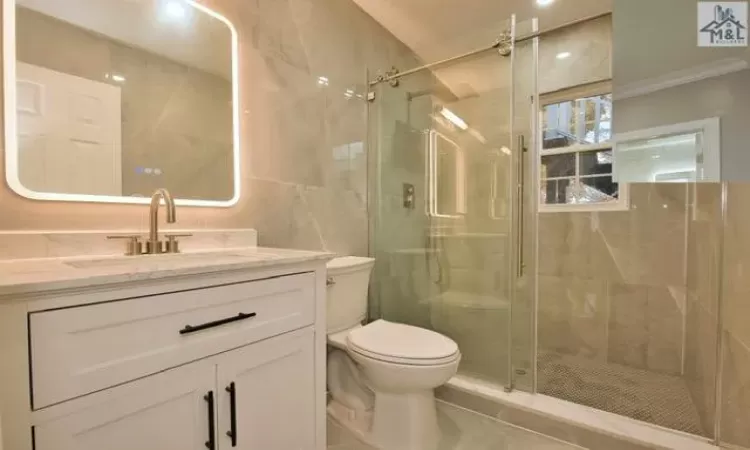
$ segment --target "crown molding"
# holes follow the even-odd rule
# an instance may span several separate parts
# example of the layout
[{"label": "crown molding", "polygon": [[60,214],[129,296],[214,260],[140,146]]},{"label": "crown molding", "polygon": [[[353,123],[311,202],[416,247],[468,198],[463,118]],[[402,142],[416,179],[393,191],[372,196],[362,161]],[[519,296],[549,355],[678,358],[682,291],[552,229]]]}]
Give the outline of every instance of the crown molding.
[{"label": "crown molding", "polygon": [[741,71],[750,68],[750,64],[746,60],[735,58],[727,58],[681,70],[670,72],[660,76],[631,83],[619,87],[615,86],[613,92],[613,96],[614,100],[618,100],[636,97],[683,85]]}]

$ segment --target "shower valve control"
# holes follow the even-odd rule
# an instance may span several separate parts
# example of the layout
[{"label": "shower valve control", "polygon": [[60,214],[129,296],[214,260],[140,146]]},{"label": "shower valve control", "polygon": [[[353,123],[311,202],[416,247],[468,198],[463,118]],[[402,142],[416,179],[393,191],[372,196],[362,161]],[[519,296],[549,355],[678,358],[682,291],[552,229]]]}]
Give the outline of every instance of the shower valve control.
[{"label": "shower valve control", "polygon": [[403,183],[403,207],[407,209],[414,209],[415,197],[415,189],[414,185],[407,183]]}]

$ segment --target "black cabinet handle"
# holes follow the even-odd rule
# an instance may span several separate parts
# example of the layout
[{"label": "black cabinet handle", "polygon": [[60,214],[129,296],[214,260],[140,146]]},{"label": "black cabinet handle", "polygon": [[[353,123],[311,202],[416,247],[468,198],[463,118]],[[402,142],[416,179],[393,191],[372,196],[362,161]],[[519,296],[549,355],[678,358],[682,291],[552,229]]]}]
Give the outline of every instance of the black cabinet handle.
[{"label": "black cabinet handle", "polygon": [[204,400],[208,403],[208,424],[209,436],[208,441],[205,442],[205,446],[210,450],[216,450],[215,430],[214,415],[214,391],[210,391],[204,396]]},{"label": "black cabinet handle", "polygon": [[215,321],[193,326],[194,325],[187,325],[178,332],[182,335],[193,333],[220,326],[235,322],[244,320],[255,317],[258,314],[254,313],[240,313],[236,316],[235,316]]},{"label": "black cabinet handle", "polygon": [[225,388],[230,395],[230,430],[226,433],[231,439],[231,443],[232,447],[237,447],[237,428],[236,405],[236,387],[233,381],[229,386]]}]

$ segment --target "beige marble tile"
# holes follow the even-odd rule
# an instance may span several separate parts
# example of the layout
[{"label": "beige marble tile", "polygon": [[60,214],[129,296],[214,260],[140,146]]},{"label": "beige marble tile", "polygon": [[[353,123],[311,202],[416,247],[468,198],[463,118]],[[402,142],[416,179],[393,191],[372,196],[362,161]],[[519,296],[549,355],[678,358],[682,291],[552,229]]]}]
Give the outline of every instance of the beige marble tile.
[{"label": "beige marble tile", "polygon": [[588,358],[605,360],[607,353],[607,319],[608,303],[606,285],[602,282],[594,280],[585,280],[568,277],[564,278],[539,276],[539,346],[541,350],[571,355],[578,355]]},{"label": "beige marble tile", "polygon": [[650,371],[678,375],[682,374],[684,312],[686,308],[684,286],[668,286],[666,287],[650,287],[648,294],[648,305],[646,313],[648,334],[648,342],[646,360],[646,366]]},{"label": "beige marble tile", "polygon": [[368,251],[367,243],[368,237],[366,200],[356,191],[322,188],[305,187],[301,192],[301,197],[315,224],[321,235],[325,250],[344,255],[368,256]]},{"label": "beige marble tile", "polygon": [[[610,16],[601,19],[561,31],[553,35],[548,35],[541,39],[540,46],[539,70],[540,76],[539,84],[541,92],[550,92],[564,88],[602,80],[611,79],[612,65],[611,45],[612,27]],[[569,58],[560,60],[556,56],[563,52],[568,52],[572,54]]]},{"label": "beige marble tile", "polygon": [[259,242],[261,246],[309,249],[318,249],[323,248],[324,244],[322,236],[318,226],[303,198],[301,188],[297,185],[268,180],[253,179],[251,188],[253,204],[250,212],[259,234]]},{"label": "beige marble tile", "polygon": [[723,360],[722,391],[721,409],[722,413],[720,436],[722,441],[740,447],[750,448],[750,348],[728,334],[725,334],[725,340]]},{"label": "beige marble tile", "polygon": [[647,360],[649,336],[646,315],[648,308],[648,286],[614,283],[609,286],[610,309],[609,320],[608,361],[636,368],[647,368]]},{"label": "beige marble tile", "polygon": [[705,430],[713,435],[715,412],[715,385],[718,366],[717,349],[717,327],[716,316],[707,310],[702,303],[689,294],[687,305],[685,345],[685,377],[693,400],[697,408]]}]

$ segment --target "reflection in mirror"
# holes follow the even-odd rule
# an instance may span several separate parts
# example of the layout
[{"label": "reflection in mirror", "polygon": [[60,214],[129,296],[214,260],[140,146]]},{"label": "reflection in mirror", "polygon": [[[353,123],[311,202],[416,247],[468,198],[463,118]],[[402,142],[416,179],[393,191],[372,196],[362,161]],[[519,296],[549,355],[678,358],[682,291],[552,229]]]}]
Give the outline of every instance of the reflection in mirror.
[{"label": "reflection in mirror", "polygon": [[459,217],[467,212],[465,156],[462,150],[456,143],[437,131],[431,130],[429,134],[429,143],[427,155],[427,167],[428,199],[429,215],[436,217]]},{"label": "reflection in mirror", "polygon": [[[20,194],[39,199],[142,202],[157,188],[167,188],[181,204],[228,206],[236,202],[238,194],[238,144],[236,92],[236,34],[226,19],[189,0],[16,0],[15,86],[16,148],[9,148],[8,182]],[[6,53],[6,75],[9,63]]]},{"label": "reflection in mirror", "polygon": [[618,165],[619,173],[624,175],[629,180],[637,179],[646,182],[692,182],[696,181],[697,158],[700,153],[700,135],[693,133],[687,134],[640,140],[623,143],[618,146]]},{"label": "reflection in mirror", "polygon": [[615,150],[616,174],[619,180],[629,182],[714,182],[720,180],[720,126],[718,117],[692,122],[674,124],[655,128],[618,134]]}]

